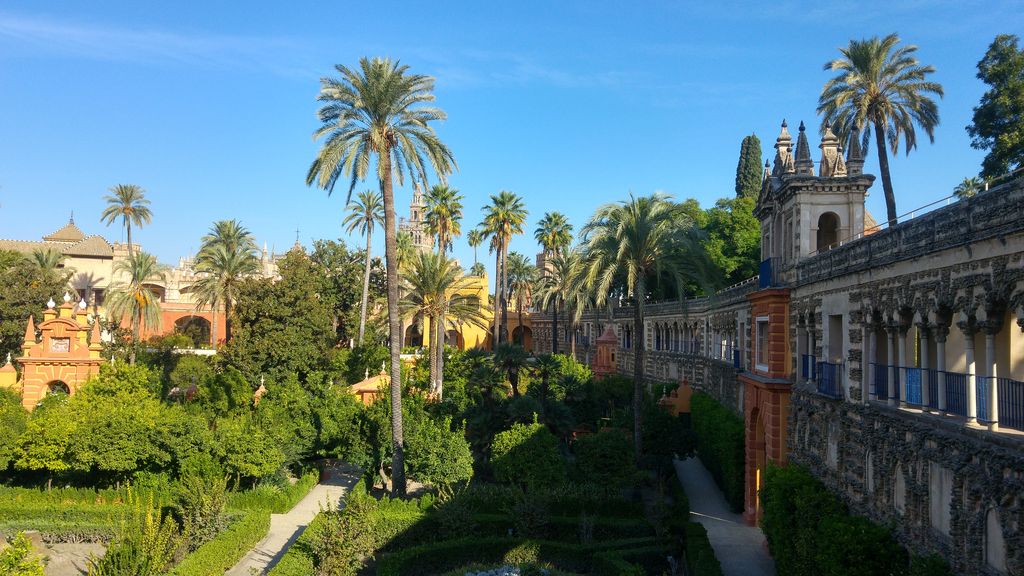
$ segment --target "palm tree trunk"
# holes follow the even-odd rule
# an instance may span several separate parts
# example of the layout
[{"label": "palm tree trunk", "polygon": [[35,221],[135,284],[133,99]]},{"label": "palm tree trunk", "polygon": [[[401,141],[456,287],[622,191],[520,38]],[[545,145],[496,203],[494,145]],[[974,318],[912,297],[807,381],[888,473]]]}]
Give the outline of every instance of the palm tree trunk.
[{"label": "palm tree trunk", "polygon": [[211,319],[212,317],[211,326],[211,349],[216,350],[217,339],[216,335],[217,325],[216,314],[217,312],[214,306],[211,305]]},{"label": "palm tree trunk", "polygon": [[231,300],[229,296],[226,296],[224,304],[225,320],[225,343],[229,343],[231,339],[231,335],[232,325],[230,317]]},{"label": "palm tree trunk", "polygon": [[391,400],[392,458],[392,495],[401,498],[406,492],[406,479],[404,465],[404,439],[402,418],[400,324],[399,316],[398,283],[396,221],[392,183],[392,170],[389,152],[384,150],[378,157],[378,162],[383,163],[381,185],[385,211],[385,245],[389,339],[391,361],[390,392]]},{"label": "palm tree trunk", "polygon": [[446,313],[446,301],[442,296],[441,307],[442,311],[439,317],[438,326],[438,357],[437,361],[438,365],[436,393],[439,400],[443,397],[444,366],[444,355],[446,336],[446,325],[445,321]]},{"label": "palm tree trunk", "polygon": [[492,351],[496,348],[499,343],[500,315],[501,284],[500,280],[501,260],[501,250],[499,245],[496,251],[495,270],[494,307],[494,313],[493,340]]},{"label": "palm tree trunk", "polygon": [[557,298],[555,298],[553,309],[552,332],[552,354],[558,354],[558,342],[559,338],[558,329],[558,307]]},{"label": "palm tree trunk", "polygon": [[520,332],[520,344],[525,350],[525,330],[523,327],[523,323],[522,302],[521,298],[517,298],[518,322],[518,328]]},{"label": "palm tree trunk", "polygon": [[430,330],[423,330],[424,336],[429,339],[428,353],[430,364],[430,372],[429,376],[430,386],[430,393],[436,392],[438,366],[437,345],[438,341],[437,336],[437,314],[430,315]]},{"label": "palm tree trunk", "polygon": [[897,217],[895,197],[892,185],[884,134],[883,130],[885,122],[873,121],[879,165],[879,171],[881,176],[887,212],[888,226],[891,227],[896,224]]},{"label": "palm tree trunk", "polygon": [[372,229],[367,226],[367,234],[366,251],[365,266],[363,282],[363,288],[361,304],[360,321],[358,336],[358,343],[361,347],[364,341],[365,328],[367,311],[369,282],[370,278],[371,254],[371,245]]},{"label": "palm tree trunk", "polygon": [[130,221],[126,219],[125,222],[127,234],[127,245],[129,258],[133,258],[134,254],[132,242],[131,231],[131,226]]},{"label": "palm tree trunk", "polygon": [[569,333],[570,335],[570,355],[575,361],[576,357],[576,322],[571,320],[569,324],[570,329]]},{"label": "palm tree trunk", "polygon": [[636,336],[634,359],[634,397],[633,401],[635,458],[639,464],[642,451],[642,411],[644,391],[643,382],[644,376],[645,334],[643,330],[644,318],[644,307],[645,279],[642,273],[639,273],[635,282],[634,291],[635,302],[634,311],[634,332]]},{"label": "palm tree trunk", "polygon": [[501,298],[500,302],[501,306],[501,328],[499,333],[503,342],[507,342],[508,338],[507,330],[508,320],[507,321],[508,295],[507,268],[507,240],[502,245],[502,270],[501,274],[502,286]]},{"label": "palm tree trunk", "polygon": [[139,345],[141,318],[141,309],[133,312],[132,317],[132,327],[133,341],[129,356],[129,364],[134,365],[136,361],[136,353]]}]

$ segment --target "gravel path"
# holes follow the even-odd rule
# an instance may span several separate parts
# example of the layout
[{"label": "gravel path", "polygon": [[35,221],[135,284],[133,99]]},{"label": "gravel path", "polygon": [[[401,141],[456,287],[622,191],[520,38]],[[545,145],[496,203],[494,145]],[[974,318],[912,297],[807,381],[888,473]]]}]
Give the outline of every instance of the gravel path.
[{"label": "gravel path", "polygon": [[287,549],[292,545],[309,523],[321,509],[336,509],[345,493],[359,480],[361,472],[353,467],[341,464],[327,470],[326,478],[318,484],[298,503],[286,514],[272,514],[269,533],[245,556],[232,568],[225,573],[231,576],[242,576],[263,575],[273,568]]},{"label": "gravel path", "polygon": [[697,457],[675,461],[676,471],[690,502],[692,520],[700,523],[706,528],[710,542],[721,565],[725,576],[775,576],[774,562],[768,552],[765,538],[759,528],[747,526],[740,515],[732,512],[710,474]]}]

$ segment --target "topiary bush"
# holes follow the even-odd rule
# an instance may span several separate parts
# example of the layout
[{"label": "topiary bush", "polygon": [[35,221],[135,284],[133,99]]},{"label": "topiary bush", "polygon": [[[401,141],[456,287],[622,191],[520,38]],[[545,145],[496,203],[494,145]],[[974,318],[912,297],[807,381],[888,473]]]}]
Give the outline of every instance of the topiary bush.
[{"label": "topiary bush", "polygon": [[413,425],[406,437],[406,469],[409,476],[421,482],[437,486],[443,486],[469,481],[473,474],[473,459],[469,444],[462,428],[453,431],[450,417],[440,421],[429,418],[422,418]]},{"label": "topiary bush", "polygon": [[731,411],[720,404],[706,393],[694,393],[691,399],[691,421],[696,440],[696,451],[702,462],[712,475],[734,512],[742,512],[744,504],[744,463],[745,457],[743,420]]},{"label": "topiary bush", "polygon": [[517,484],[528,489],[533,489],[558,485],[565,480],[566,472],[564,460],[559,451],[558,440],[545,426],[537,423],[527,425],[516,423],[510,429],[499,433],[495,436],[492,449],[491,463],[495,476],[499,481]]},{"label": "topiary bush", "polygon": [[625,486],[631,483],[635,477],[634,452],[631,440],[618,431],[607,431],[580,437],[573,445],[573,450],[576,456],[576,466],[582,479],[591,482],[612,486]]}]

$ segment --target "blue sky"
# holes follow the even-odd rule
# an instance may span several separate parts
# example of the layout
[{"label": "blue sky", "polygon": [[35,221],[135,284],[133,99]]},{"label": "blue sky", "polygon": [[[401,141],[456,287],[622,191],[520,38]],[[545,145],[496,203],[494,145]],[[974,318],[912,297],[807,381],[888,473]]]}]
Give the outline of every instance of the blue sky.
[{"label": "blue sky", "polygon": [[[460,169],[449,181],[466,195],[464,230],[475,224],[489,195],[506,188],[524,196],[530,214],[528,234],[514,240],[511,248],[531,255],[538,251],[531,232],[544,211],[561,210],[579,227],[600,203],[660,190],[707,205],[732,193],[739,143],[746,134],[757,133],[768,155],[782,118],[815,126],[817,94],[829,75],[821,69],[849,39],[898,32],[906,43],[918,44],[920,60],[937,68],[934,78],[947,90],[934,145],[922,136],[918,150],[891,160],[900,213],[945,197],[963,177],[977,173],[982,153],[971,149],[964,128],[985,87],[975,78],[976,64],[996,34],[1024,32],[1024,10],[1018,1],[824,2],[647,2],[373,3],[373,15],[356,3],[283,3],[29,2],[10,0],[0,4],[0,238],[36,239],[65,223],[72,209],[83,230],[119,240],[121,230],[104,228],[98,219],[109,186],[133,182],[147,189],[156,218],[135,238],[167,264],[193,251],[213,219],[238,218],[263,242],[282,250],[292,245],[297,227],[302,241],[342,237],[344,189],[332,195],[304,186],[305,172],[318,147],[312,140],[319,80],[337,63],[354,65],[362,55],[389,55],[436,79],[437,103],[450,117],[436,128],[455,153]],[[885,213],[880,182],[875,183],[867,208],[876,215]],[[462,238],[455,253],[468,266],[474,257]],[[412,191],[396,190],[403,215]],[[877,171],[873,153],[865,171]]]}]

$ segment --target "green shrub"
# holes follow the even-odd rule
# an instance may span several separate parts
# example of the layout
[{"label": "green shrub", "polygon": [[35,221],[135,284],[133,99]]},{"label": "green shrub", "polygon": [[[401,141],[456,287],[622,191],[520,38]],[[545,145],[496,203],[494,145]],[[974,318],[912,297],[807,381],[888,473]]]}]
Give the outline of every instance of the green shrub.
[{"label": "green shrub", "polygon": [[121,527],[119,535],[110,545],[100,559],[90,559],[89,574],[93,576],[156,576],[164,573],[183,544],[183,539],[174,520],[150,509],[139,521],[127,523]]},{"label": "green shrub", "polygon": [[499,481],[514,483],[531,489],[557,485],[565,480],[565,463],[559,451],[558,440],[541,424],[524,425],[516,423],[510,429],[495,435],[492,451],[492,465],[495,476]]},{"label": "green shrub", "polygon": [[645,468],[652,469],[664,478],[674,477],[675,473],[673,461],[676,456],[685,459],[693,454],[695,447],[695,439],[693,431],[680,417],[671,415],[665,408],[650,401],[645,410],[642,429],[644,458],[642,464]]},{"label": "green shrub", "polygon": [[[818,480],[806,470],[796,465],[783,467],[768,466],[761,492],[764,513],[762,525],[779,572],[796,576],[825,575],[883,576],[906,573],[909,567],[907,552],[900,547],[888,531],[864,518],[849,515],[841,502]],[[917,570],[935,569],[927,562],[919,559]]]},{"label": "green shrub", "polygon": [[576,456],[576,465],[582,478],[588,481],[611,486],[624,486],[630,484],[635,476],[634,454],[632,442],[624,434],[614,431],[607,431],[581,437],[572,445]]},{"label": "green shrub", "polygon": [[686,561],[689,574],[693,576],[723,576],[720,564],[709,541],[706,530],[700,523],[689,522],[686,528]]},{"label": "green shrub", "polygon": [[315,470],[310,470],[301,475],[294,484],[287,484],[283,487],[272,484],[261,484],[250,490],[230,493],[228,499],[228,508],[236,510],[265,510],[278,514],[286,513],[302,500],[319,481],[319,472]]},{"label": "green shrub", "polygon": [[0,551],[0,575],[7,576],[44,576],[42,558],[32,551],[30,542],[23,532],[18,532],[12,542],[10,547]]},{"label": "green shrub", "polygon": [[188,548],[192,552],[213,538],[226,527],[227,521],[224,511],[227,498],[226,479],[208,479],[196,476],[187,476],[181,479],[175,505],[185,535],[188,540]]},{"label": "green shrub", "polygon": [[230,525],[225,530],[190,554],[170,572],[174,576],[206,576],[222,573],[233,566],[254,546],[267,534],[270,526],[270,512],[263,510],[255,510],[246,513]]},{"label": "green shrub", "polygon": [[469,444],[462,429],[452,431],[450,417],[439,422],[429,418],[423,418],[414,424],[406,437],[406,463],[408,475],[419,481],[433,485],[449,485],[468,481],[473,475],[473,459]]},{"label": "green shrub", "polygon": [[721,490],[734,512],[742,511],[744,504],[744,427],[742,419],[716,401],[709,395],[702,393],[694,393],[691,399],[691,421],[696,440],[697,453]]}]

